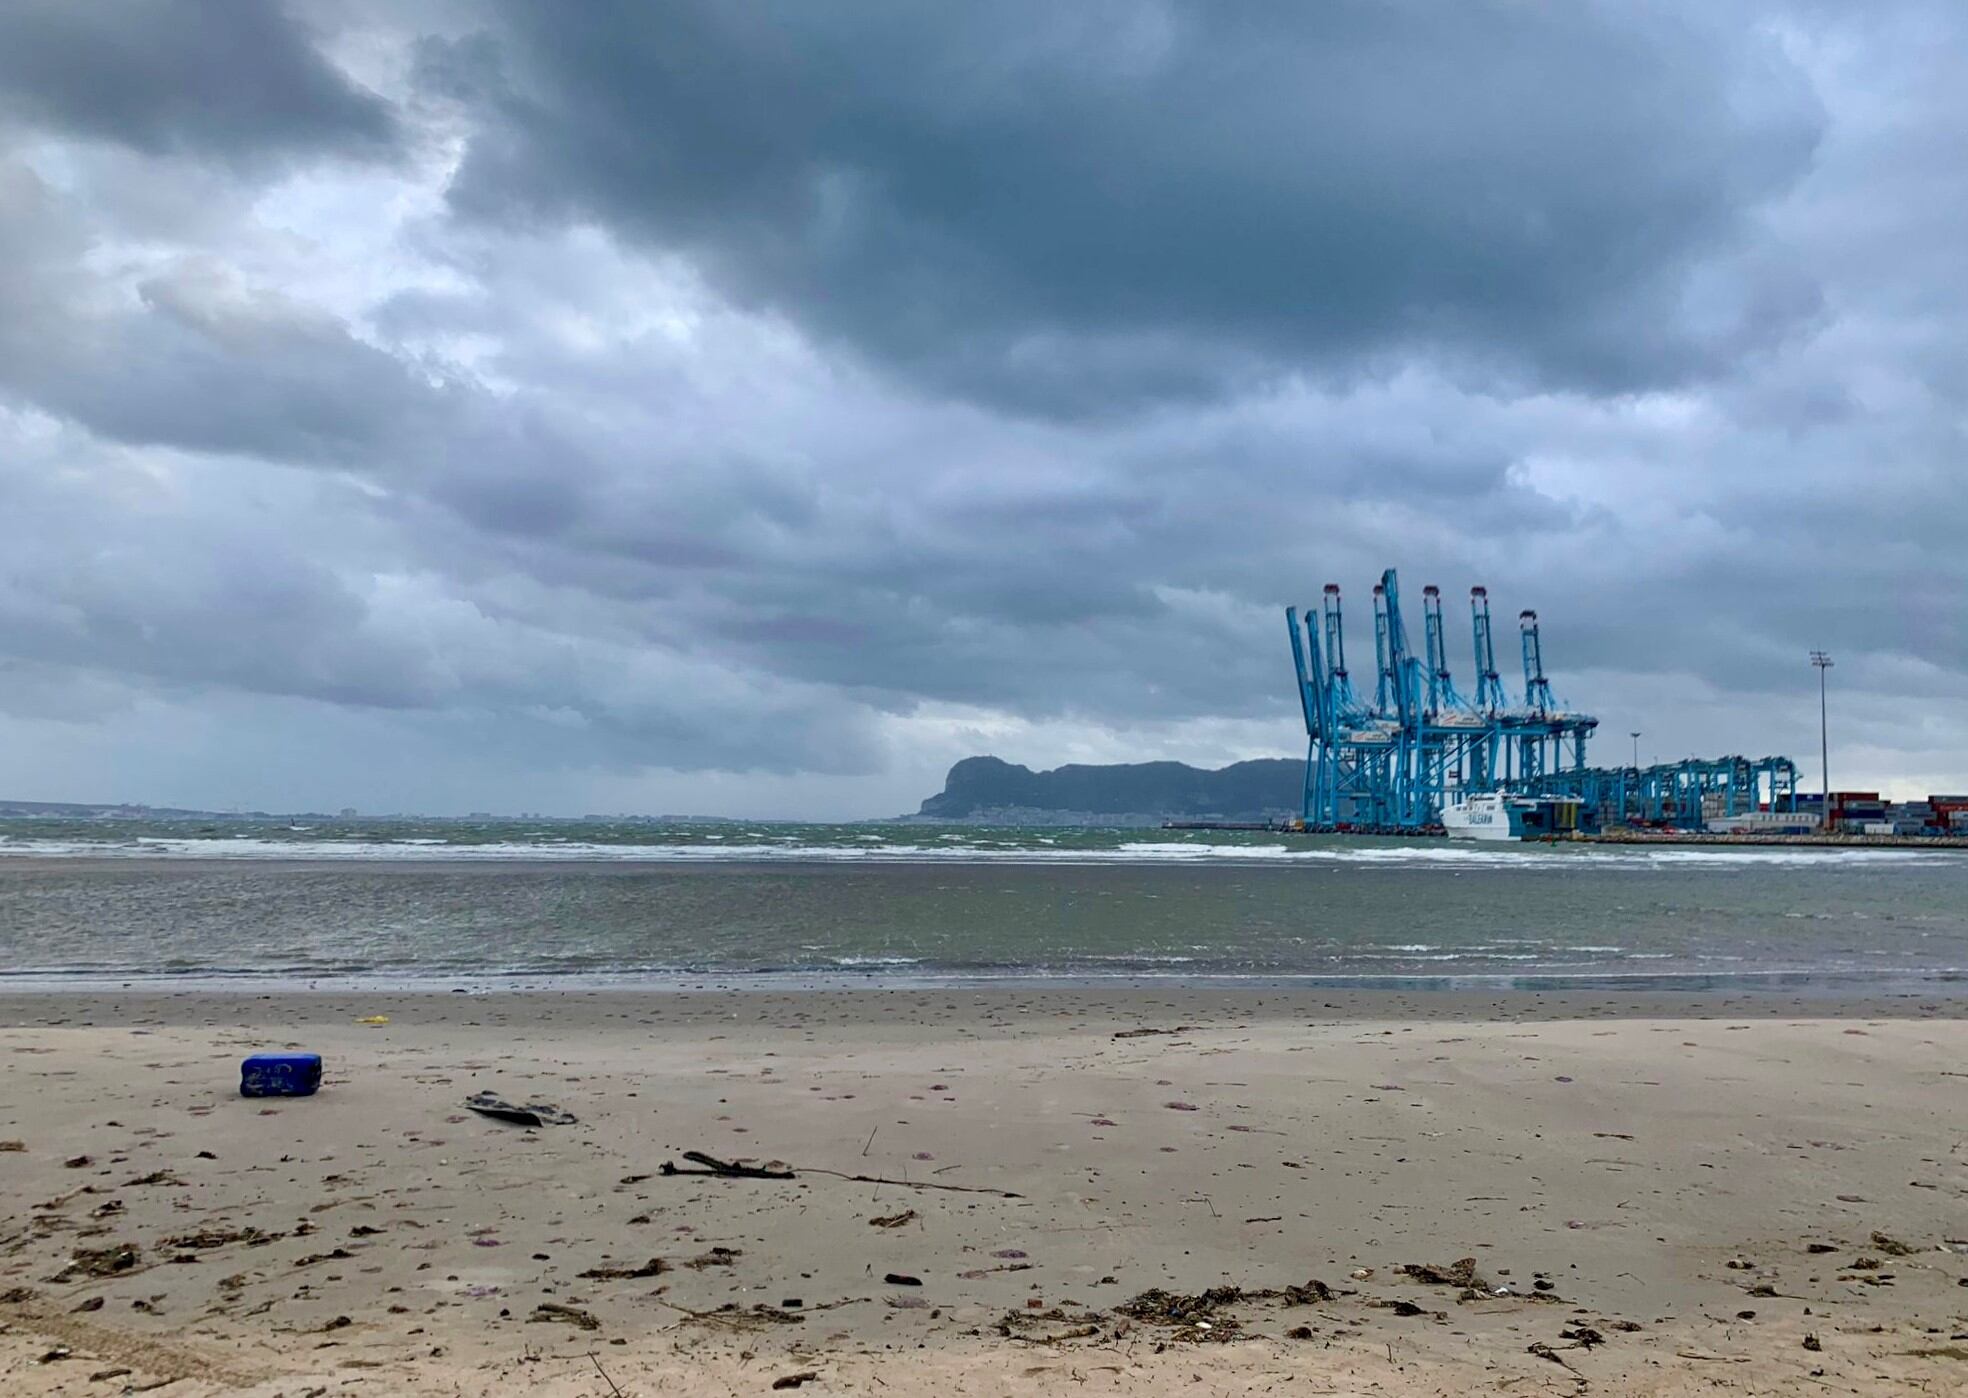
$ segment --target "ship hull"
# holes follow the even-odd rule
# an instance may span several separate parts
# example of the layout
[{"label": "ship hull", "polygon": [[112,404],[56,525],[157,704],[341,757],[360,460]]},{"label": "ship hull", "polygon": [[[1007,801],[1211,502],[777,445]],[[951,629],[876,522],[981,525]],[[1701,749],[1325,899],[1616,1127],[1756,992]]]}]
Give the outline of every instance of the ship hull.
[{"label": "ship hull", "polygon": [[1508,803],[1499,797],[1480,795],[1443,810],[1441,822],[1448,836],[1454,839],[1492,841],[1514,841],[1522,838]]}]

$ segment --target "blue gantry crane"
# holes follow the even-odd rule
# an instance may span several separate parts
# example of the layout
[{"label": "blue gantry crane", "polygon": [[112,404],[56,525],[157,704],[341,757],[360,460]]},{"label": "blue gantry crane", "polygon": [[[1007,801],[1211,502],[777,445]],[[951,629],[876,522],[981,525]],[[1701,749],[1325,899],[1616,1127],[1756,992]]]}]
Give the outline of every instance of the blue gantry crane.
[{"label": "blue gantry crane", "polygon": [[1512,704],[1496,669],[1487,593],[1479,586],[1470,593],[1477,686],[1472,700],[1458,692],[1450,668],[1439,587],[1423,588],[1424,657],[1412,655],[1404,626],[1397,572],[1387,569],[1373,590],[1376,675],[1372,704],[1359,700],[1347,672],[1340,588],[1327,584],[1319,613],[1286,609],[1308,740],[1303,817],[1309,829],[1426,833],[1438,828],[1443,807],[1466,792],[1527,785],[1585,769],[1586,743],[1598,720],[1558,704],[1545,673],[1536,613],[1519,616],[1525,679],[1524,703]]},{"label": "blue gantry crane", "polygon": [[1687,830],[1707,829],[1712,822],[1757,812],[1795,813],[1798,808],[1798,774],[1795,762],[1784,756],[1691,758],[1639,767],[1569,769],[1524,780],[1516,789],[1529,796],[1560,796],[1578,799],[1592,824]]}]

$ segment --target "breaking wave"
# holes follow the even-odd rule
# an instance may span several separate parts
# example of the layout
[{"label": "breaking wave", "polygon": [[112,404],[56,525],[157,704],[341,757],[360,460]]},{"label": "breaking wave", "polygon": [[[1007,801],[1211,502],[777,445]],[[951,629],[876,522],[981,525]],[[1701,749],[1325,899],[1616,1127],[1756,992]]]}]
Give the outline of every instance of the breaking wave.
[{"label": "breaking wave", "polygon": [[1665,848],[1626,846],[1481,846],[1412,841],[1377,843],[1321,837],[1294,838],[1290,843],[1128,840],[1075,846],[1053,843],[1055,837],[993,838],[940,834],[934,843],[893,840],[859,831],[836,843],[786,839],[741,841],[710,834],[688,842],[612,843],[558,837],[536,840],[447,841],[424,836],[386,839],[280,839],[261,836],[140,836],[124,839],[0,836],[0,857],[331,861],[564,862],[638,862],[963,863],[1121,865],[1228,863],[1260,865],[1357,865],[1484,870],[1632,867],[1681,869],[1732,866],[1890,864],[1948,859],[1948,852],[1903,849]]}]

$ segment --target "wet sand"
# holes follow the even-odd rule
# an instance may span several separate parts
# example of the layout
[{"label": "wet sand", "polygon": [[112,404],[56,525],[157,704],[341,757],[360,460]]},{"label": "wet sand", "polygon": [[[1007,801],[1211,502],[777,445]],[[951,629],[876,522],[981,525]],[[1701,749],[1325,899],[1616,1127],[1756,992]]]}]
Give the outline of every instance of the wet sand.
[{"label": "wet sand", "polygon": [[[84,993],[0,996],[0,1144],[0,1341],[0,1369],[10,1393],[494,1394],[755,1393],[802,1373],[817,1393],[1246,1393],[1293,1385],[1314,1393],[1941,1393],[1968,1387],[1968,1004],[1927,994],[1859,1000],[1767,993],[1724,997],[937,989],[857,992],[424,994]],[[257,1101],[236,1096],[238,1058],[281,1046],[322,1051],[329,1081],[313,1099]],[[565,1107],[578,1122],[530,1130],[469,1114],[462,1101],[479,1089]],[[687,1151],[791,1168],[790,1180],[662,1174]]]}]

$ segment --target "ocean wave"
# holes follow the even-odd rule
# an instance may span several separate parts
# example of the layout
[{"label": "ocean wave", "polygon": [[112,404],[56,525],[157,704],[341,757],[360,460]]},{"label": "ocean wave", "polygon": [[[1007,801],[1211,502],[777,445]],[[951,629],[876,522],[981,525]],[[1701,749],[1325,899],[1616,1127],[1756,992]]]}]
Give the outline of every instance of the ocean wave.
[{"label": "ocean wave", "polygon": [[1625,846],[1527,847],[1489,848],[1448,843],[1324,844],[1315,836],[1303,843],[1254,844],[1200,841],[1126,841],[1114,846],[1064,847],[1050,844],[962,843],[967,837],[943,835],[936,844],[875,843],[864,833],[843,844],[736,841],[710,834],[697,843],[605,843],[564,838],[451,843],[426,837],[392,839],[280,840],[254,836],[141,836],[120,840],[0,836],[0,856],[54,858],[177,858],[321,861],[407,861],[988,863],[1066,865],[1233,863],[1261,865],[1355,865],[1507,871],[1595,868],[1721,868],[1749,865],[1875,865],[1946,860],[1947,853],[1904,849],[1666,849]]},{"label": "ocean wave", "polygon": [[1546,957],[1536,953],[1500,953],[1476,950],[1430,953],[1354,951],[1331,959],[1343,964],[1355,961],[1380,962],[1445,962],[1464,961],[1530,962],[1547,961]]},{"label": "ocean wave", "polygon": [[0,990],[10,993],[227,990],[416,993],[444,992],[481,994],[535,991],[762,991],[862,989],[873,983],[892,988],[1094,988],[1124,986],[1423,991],[1581,990],[1671,993],[1775,990],[1829,995],[1907,992],[1956,996],[1968,993],[1968,968],[1875,970],[1837,967],[1773,967],[1750,970],[1615,970],[1592,967],[1495,970],[1446,968],[1426,971],[1126,970],[1091,971],[1076,967],[836,969],[598,969],[504,968],[479,966],[326,971],[317,968],[173,971],[40,968],[0,971]]},{"label": "ocean wave", "polygon": [[1196,963],[1197,957],[1181,955],[1165,955],[1143,952],[1139,953],[1080,953],[1075,960],[1102,966],[1109,963],[1121,965],[1187,965]]}]

